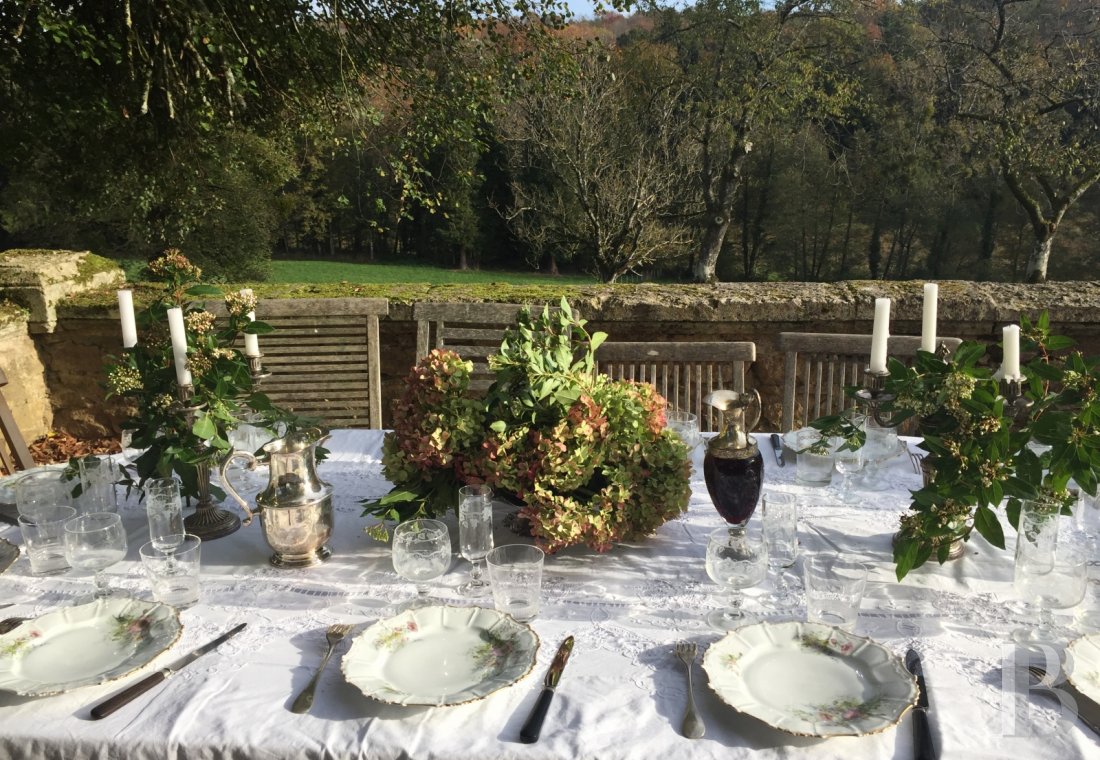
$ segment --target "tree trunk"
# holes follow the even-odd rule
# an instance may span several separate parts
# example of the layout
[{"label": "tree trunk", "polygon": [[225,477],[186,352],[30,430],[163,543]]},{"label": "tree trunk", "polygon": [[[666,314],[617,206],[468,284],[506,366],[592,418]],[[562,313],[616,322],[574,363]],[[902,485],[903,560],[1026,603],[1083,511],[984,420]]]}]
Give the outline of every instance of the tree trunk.
[{"label": "tree trunk", "polygon": [[1041,283],[1046,282],[1048,265],[1055,229],[1050,229],[1047,236],[1036,241],[1028,260],[1025,279],[1029,283]]},{"label": "tree trunk", "polygon": [[694,281],[701,283],[712,283],[716,281],[716,264],[729,229],[729,219],[725,217],[715,217],[713,222],[705,226],[698,259],[695,263],[694,272]]},{"label": "tree trunk", "polygon": [[467,249],[463,245],[459,251],[459,257],[458,270],[465,271],[469,269],[469,265],[467,253]]}]

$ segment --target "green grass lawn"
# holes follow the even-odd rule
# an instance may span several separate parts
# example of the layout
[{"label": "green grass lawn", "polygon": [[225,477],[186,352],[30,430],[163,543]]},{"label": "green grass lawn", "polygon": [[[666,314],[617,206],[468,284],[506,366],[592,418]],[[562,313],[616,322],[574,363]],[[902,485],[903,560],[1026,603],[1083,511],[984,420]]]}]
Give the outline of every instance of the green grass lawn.
[{"label": "green grass lawn", "polygon": [[551,276],[534,272],[497,271],[493,270],[469,270],[463,271],[430,266],[300,260],[274,260],[272,264],[272,272],[268,282],[275,284],[304,283],[342,283],[382,284],[415,283],[442,284],[486,284],[495,282],[513,284],[592,284],[596,280],[589,276],[571,275]]},{"label": "green grass lawn", "polygon": [[[415,283],[432,285],[505,283],[518,285],[549,284],[595,284],[597,279],[584,275],[565,275],[555,276],[529,271],[471,270],[463,271],[425,265],[411,265],[303,260],[273,260],[271,268],[271,275],[266,282],[273,285],[298,284],[410,284]],[[124,260],[120,262],[131,281],[139,281],[146,262],[139,260]]]}]

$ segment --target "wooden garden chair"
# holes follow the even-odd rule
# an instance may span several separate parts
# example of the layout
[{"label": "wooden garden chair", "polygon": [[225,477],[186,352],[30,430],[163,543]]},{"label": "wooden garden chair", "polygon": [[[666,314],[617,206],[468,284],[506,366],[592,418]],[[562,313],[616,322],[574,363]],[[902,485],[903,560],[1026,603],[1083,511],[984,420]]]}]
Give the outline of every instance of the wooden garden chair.
[{"label": "wooden garden chair", "polygon": [[[854,401],[845,394],[844,387],[861,384],[871,351],[872,335],[822,333],[780,332],[779,345],[785,356],[782,420],[783,432],[800,427],[821,416],[838,413],[854,405]],[[921,344],[920,336],[890,336],[888,346],[888,354],[905,362],[914,357]],[[962,341],[957,338],[938,338],[953,352]]]},{"label": "wooden garden chair", "polygon": [[9,384],[6,375],[0,368],[0,426],[6,446],[0,446],[0,460],[8,473],[12,473],[19,469],[28,469],[34,467],[35,463],[24,438],[15,421],[11,410],[3,394],[3,387]]},{"label": "wooden garden chair", "polygon": [[596,351],[597,371],[616,379],[650,383],[668,400],[670,407],[697,414],[702,432],[717,431],[721,424],[721,413],[702,403],[703,398],[712,391],[722,389],[745,390],[746,366],[756,360],[756,343],[744,341],[711,341],[707,342],[605,342]]}]

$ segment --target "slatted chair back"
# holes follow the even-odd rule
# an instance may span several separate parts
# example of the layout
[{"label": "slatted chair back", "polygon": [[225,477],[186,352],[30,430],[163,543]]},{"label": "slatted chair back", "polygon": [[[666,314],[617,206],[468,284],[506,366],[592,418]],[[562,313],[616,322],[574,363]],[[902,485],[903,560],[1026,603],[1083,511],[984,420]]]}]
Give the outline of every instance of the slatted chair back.
[{"label": "slatted chair back", "polygon": [[596,350],[597,371],[616,379],[644,382],[654,385],[672,408],[694,413],[698,416],[701,431],[708,432],[720,430],[721,414],[701,401],[710,392],[721,389],[744,390],[746,368],[756,357],[755,343],[743,341],[691,342],[617,342],[607,341]]},{"label": "slatted chair back", "polygon": [[321,418],[328,427],[382,428],[381,377],[379,351],[379,318],[388,315],[389,300],[376,298],[319,298],[306,301],[295,299],[260,300],[256,318],[275,327],[275,332],[260,337],[264,368],[273,373],[259,387],[276,404],[302,415]]},{"label": "slatted chair back", "polygon": [[[871,351],[872,335],[821,333],[780,332],[779,345],[785,357],[782,420],[783,431],[794,429],[822,416],[838,413],[854,406],[854,402],[845,393],[845,387],[861,384]],[[890,336],[888,344],[888,354],[903,361],[915,356],[921,344],[920,336]],[[940,338],[939,342],[946,345],[953,352],[962,341],[957,338]]]},{"label": "slatted chair back", "polygon": [[[525,306],[521,304],[487,303],[444,303],[418,302],[413,305],[413,317],[417,326],[417,339],[416,360],[420,360],[432,350],[445,348],[455,351],[464,359],[473,362],[470,389],[478,393],[487,390],[494,379],[488,366],[488,357],[497,354],[506,330],[514,324],[519,313]],[[535,315],[540,314],[545,306],[539,304],[526,307]]]},{"label": "slatted chair back", "polygon": [[34,467],[35,463],[22,434],[15,422],[11,409],[4,396],[2,388],[8,385],[8,380],[4,371],[0,368],[0,427],[6,446],[0,446],[0,461],[7,472],[12,473],[19,469],[28,469]]}]

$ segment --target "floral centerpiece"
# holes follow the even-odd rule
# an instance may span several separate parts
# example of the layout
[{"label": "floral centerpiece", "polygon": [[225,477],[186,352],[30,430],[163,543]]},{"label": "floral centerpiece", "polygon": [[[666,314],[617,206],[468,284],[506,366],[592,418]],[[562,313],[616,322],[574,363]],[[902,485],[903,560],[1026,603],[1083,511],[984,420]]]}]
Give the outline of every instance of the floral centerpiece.
[{"label": "floral centerpiece", "polygon": [[[895,398],[883,411],[894,425],[914,417],[923,440],[925,484],[913,493],[910,511],[902,516],[893,549],[898,579],[935,556],[942,563],[948,559],[952,545],[969,539],[975,530],[996,548],[1005,548],[1004,531],[997,511],[1003,503],[1009,523],[1016,528],[1023,501],[1039,501],[1055,512],[1072,504],[1071,481],[1088,494],[1096,495],[1100,466],[1100,359],[1087,357],[1072,348],[1072,340],[1051,334],[1046,313],[1033,322],[1025,317],[1021,321],[1024,354],[1031,358],[1021,366],[1020,397],[1007,399],[1000,372],[990,368],[991,348],[979,342],[963,342],[949,359],[921,350],[910,367],[892,358],[885,390]],[[845,447],[859,447],[864,439],[847,418],[837,414],[810,423],[824,434],[845,437]]]},{"label": "floral centerpiece", "polygon": [[[234,345],[242,334],[261,335],[273,330],[269,325],[250,318],[257,301],[250,291],[225,292],[201,281],[202,271],[177,250],[171,249],[148,265],[150,273],[164,284],[147,307],[136,314],[136,327],[140,340],[107,366],[107,395],[127,399],[133,414],[121,423],[132,432],[132,446],[143,450],[122,482],[131,485],[151,478],[179,476],[183,496],[201,496],[199,472],[223,459],[232,449],[228,436],[246,414],[258,413],[262,427],[309,424],[275,405],[256,389],[247,359]],[[187,344],[186,363],[193,379],[187,404],[181,401],[168,325],[168,308],[182,308]],[[224,301],[228,320],[221,324],[199,299],[218,298]]]},{"label": "floral centerpiece", "polygon": [[[516,496],[523,504],[519,515],[528,521],[532,534],[550,551],[581,543],[604,552],[616,542],[640,539],[686,509],[690,493],[687,448],[665,425],[666,402],[651,385],[617,381],[595,373],[593,353],[605,335],[589,335],[564,299],[558,312],[543,311],[539,318],[523,312],[488,363],[496,378],[483,399],[469,394],[472,364],[450,350],[435,350],[411,369],[404,392],[393,406],[393,431],[386,436],[383,448],[384,472],[395,488],[383,498],[365,502],[365,514],[392,521],[441,514],[456,506],[458,488],[465,484],[484,484]],[[380,538],[387,534],[384,522],[367,530]]]}]

